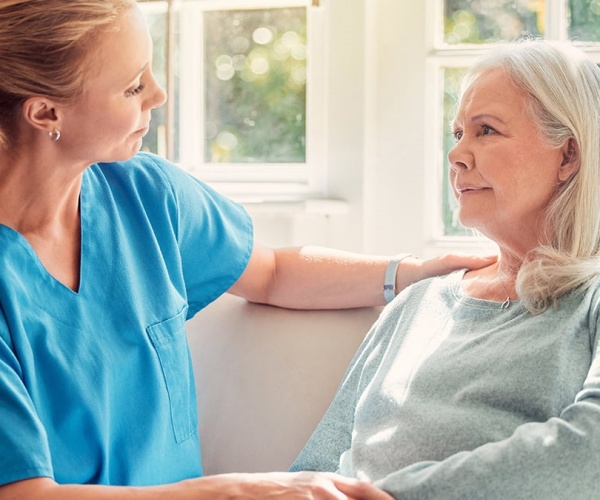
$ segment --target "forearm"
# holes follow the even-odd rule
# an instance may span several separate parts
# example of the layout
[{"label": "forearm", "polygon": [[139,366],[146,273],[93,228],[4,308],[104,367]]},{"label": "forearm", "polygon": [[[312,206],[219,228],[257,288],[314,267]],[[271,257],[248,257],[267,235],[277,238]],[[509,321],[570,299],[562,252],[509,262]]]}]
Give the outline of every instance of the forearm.
[{"label": "forearm", "polygon": [[[211,486],[211,481],[206,478],[195,480],[184,481],[168,485],[145,487],[108,486],[104,485],[60,485],[48,478],[34,478],[5,485],[0,487],[0,500],[19,500],[25,498],[29,500],[154,500],[162,499],[166,500],[171,499],[186,500],[219,499],[218,494]],[[194,487],[194,481],[199,484]]]},{"label": "forearm", "polygon": [[303,309],[328,309],[379,306],[385,304],[383,293],[384,275],[390,257],[363,255],[347,252],[343,252],[317,247],[304,247],[300,249],[286,249],[276,251],[276,273],[269,291],[268,303],[279,306]]},{"label": "forearm", "polygon": [[372,485],[341,476],[319,473],[265,473],[263,474],[227,474],[191,479],[167,485],[142,487],[91,485],[59,485],[49,478],[36,478],[17,482],[0,487],[0,500],[171,500],[226,500],[233,499],[262,500],[286,498],[288,500],[298,500],[306,498],[317,500],[332,500],[340,498],[340,488],[344,488],[349,500],[389,500],[388,495]]},{"label": "forearm", "polygon": [[600,468],[597,457],[600,442],[597,427],[600,411],[594,403],[589,403],[587,408],[572,408],[568,413],[581,413],[572,420],[553,419],[544,423],[533,423],[522,426],[508,439],[482,446],[472,451],[459,453],[439,462],[424,462],[415,464],[378,480],[375,484],[395,497],[407,500],[461,500],[465,498],[505,498],[529,500],[545,500],[549,498],[567,498],[588,499],[597,498],[597,479],[600,475]]},{"label": "forearm", "polygon": [[229,291],[252,302],[262,303],[296,309],[319,309],[365,307],[384,304],[383,291],[383,281],[386,267],[389,259],[385,257],[373,257],[319,247],[309,247],[273,249],[256,244],[246,270]]}]

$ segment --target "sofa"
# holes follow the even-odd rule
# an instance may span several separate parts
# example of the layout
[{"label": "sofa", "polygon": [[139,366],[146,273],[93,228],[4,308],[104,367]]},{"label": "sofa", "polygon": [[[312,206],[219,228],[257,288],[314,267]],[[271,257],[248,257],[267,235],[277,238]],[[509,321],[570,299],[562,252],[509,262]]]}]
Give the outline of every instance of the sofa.
[{"label": "sofa", "polygon": [[380,308],[371,308],[329,311],[296,311],[249,303],[235,296],[224,295],[187,322],[186,326],[198,391],[199,429],[205,474],[286,470],[297,455],[326,410],[357,347],[380,312]]}]

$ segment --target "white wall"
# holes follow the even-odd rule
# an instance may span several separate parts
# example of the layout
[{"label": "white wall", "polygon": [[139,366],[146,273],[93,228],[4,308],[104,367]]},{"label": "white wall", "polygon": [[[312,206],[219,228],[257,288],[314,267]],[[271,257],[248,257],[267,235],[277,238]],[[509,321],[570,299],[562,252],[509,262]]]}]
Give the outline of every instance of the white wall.
[{"label": "white wall", "polygon": [[425,0],[323,0],[328,13],[328,191],[326,196],[347,201],[346,213],[323,215],[298,211],[270,213],[263,208],[249,208],[255,216],[257,238],[264,243],[276,245],[321,244],[352,250],[375,253],[394,253],[405,250],[420,255],[426,253],[426,239],[424,188],[425,174],[424,155],[426,140],[424,123],[425,97]]},{"label": "white wall", "polygon": [[390,252],[407,251],[423,255],[425,240],[424,198],[425,164],[424,160],[425,138],[424,122],[425,92],[425,1],[377,0],[368,2],[367,29],[367,39],[368,55],[366,63],[368,97],[366,101],[367,127],[365,131],[366,151],[364,162],[364,250],[368,252]]}]

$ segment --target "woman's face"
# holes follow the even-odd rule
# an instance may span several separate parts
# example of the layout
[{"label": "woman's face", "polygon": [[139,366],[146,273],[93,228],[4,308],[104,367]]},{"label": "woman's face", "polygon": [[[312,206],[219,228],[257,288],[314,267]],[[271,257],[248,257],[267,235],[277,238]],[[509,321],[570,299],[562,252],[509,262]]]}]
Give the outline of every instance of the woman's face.
[{"label": "woman's face", "polygon": [[525,96],[500,69],[484,71],[464,95],[453,126],[456,144],[449,154],[451,184],[459,204],[460,221],[465,226],[475,228],[498,243],[510,245],[515,251],[526,252],[540,242],[542,215],[556,191],[561,178],[561,163],[564,157],[562,148],[549,147],[542,139],[537,126],[530,116]]},{"label": "woman's face", "polygon": [[63,109],[64,116],[60,124],[61,134],[61,146],[75,162],[83,161],[87,164],[128,159],[139,151],[143,137],[148,131],[151,110],[163,104],[165,100],[165,93],[158,85],[151,70],[152,44],[142,13],[137,7],[133,7],[118,20],[116,29],[110,30],[99,38],[99,46],[91,55],[92,65],[82,98],[75,103]]}]

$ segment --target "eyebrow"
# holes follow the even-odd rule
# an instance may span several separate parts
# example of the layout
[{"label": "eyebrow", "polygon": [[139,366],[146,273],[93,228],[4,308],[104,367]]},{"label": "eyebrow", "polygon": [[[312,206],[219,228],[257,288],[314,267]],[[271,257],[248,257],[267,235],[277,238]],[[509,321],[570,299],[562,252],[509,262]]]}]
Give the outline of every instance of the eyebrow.
[{"label": "eyebrow", "polygon": [[[502,124],[502,125],[506,125],[506,122],[497,116],[493,114],[487,113],[481,113],[474,116],[470,118],[470,122],[473,123],[478,121],[493,120],[498,122]],[[450,122],[451,129],[455,129],[461,122],[456,118]]]},{"label": "eyebrow", "polygon": [[506,122],[497,116],[492,114],[487,113],[484,113],[473,116],[470,121],[473,122],[489,119],[496,121],[504,125],[506,124]]}]

